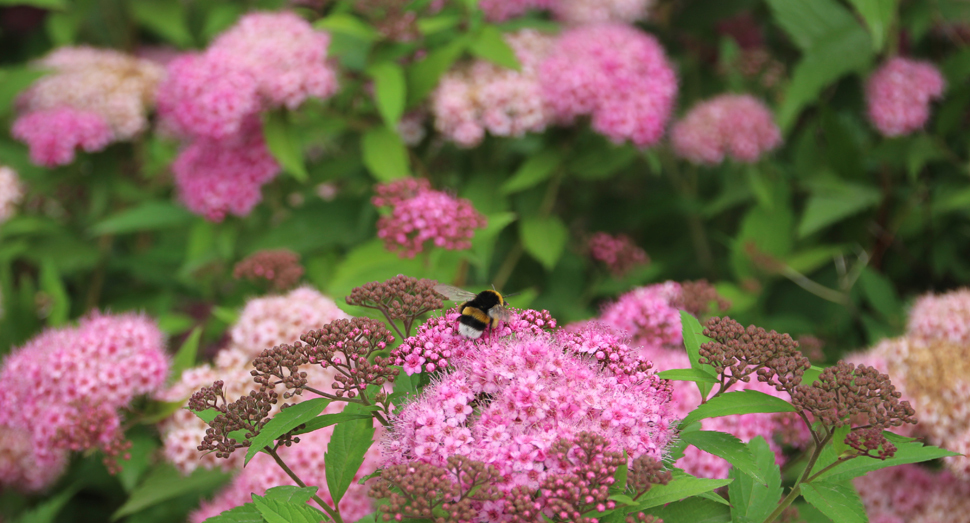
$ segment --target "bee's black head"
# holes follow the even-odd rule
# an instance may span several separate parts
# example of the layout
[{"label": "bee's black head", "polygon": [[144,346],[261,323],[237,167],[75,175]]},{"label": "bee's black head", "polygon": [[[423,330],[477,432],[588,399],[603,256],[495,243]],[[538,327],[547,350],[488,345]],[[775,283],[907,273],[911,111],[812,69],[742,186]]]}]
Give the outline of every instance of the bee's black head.
[{"label": "bee's black head", "polygon": [[492,290],[485,290],[478,294],[473,301],[478,307],[486,311],[492,307],[505,304],[503,297],[499,292]]}]

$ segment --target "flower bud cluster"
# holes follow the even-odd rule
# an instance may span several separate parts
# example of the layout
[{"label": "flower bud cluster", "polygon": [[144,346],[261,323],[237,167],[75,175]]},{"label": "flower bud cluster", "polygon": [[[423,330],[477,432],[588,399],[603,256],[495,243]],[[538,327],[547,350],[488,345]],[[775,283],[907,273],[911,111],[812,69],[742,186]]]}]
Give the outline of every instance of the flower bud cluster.
[{"label": "flower bud cluster", "polygon": [[392,366],[391,358],[381,355],[395,339],[383,322],[367,318],[354,318],[349,320],[336,320],[320,329],[308,331],[300,338],[306,345],[302,348],[309,363],[319,365],[325,369],[331,367],[337,370],[332,387],[336,397],[352,399],[362,394],[370,386],[383,387],[385,383],[392,383],[399,371]]},{"label": "flower bud cluster", "polygon": [[612,236],[604,232],[597,232],[590,239],[588,243],[589,254],[595,260],[603,263],[614,276],[618,278],[622,277],[635,268],[649,263],[649,258],[643,249],[639,248],[629,237],[623,234]]},{"label": "flower bud cluster", "polygon": [[350,305],[380,310],[388,320],[392,322],[399,320],[403,323],[405,336],[409,336],[414,322],[421,316],[426,313],[443,307],[441,296],[433,290],[437,282],[433,280],[415,278],[399,275],[383,282],[372,282],[353,289],[350,296],[346,297],[346,302]]},{"label": "flower bud cluster", "polygon": [[300,280],[304,273],[304,269],[300,264],[300,256],[292,251],[282,249],[278,250],[265,250],[256,252],[236,264],[234,268],[233,274],[236,279],[259,280],[265,280],[276,291],[283,291],[291,288]]},{"label": "flower bud cluster", "polygon": [[720,392],[724,392],[737,382],[749,382],[752,374],[757,374],[758,381],[774,386],[779,391],[792,391],[800,384],[805,371],[811,367],[809,360],[802,355],[798,348],[798,344],[787,334],[780,334],[774,331],[767,332],[762,328],[750,326],[746,329],[736,322],[727,317],[713,317],[705,325],[703,335],[714,340],[700,345],[700,363],[713,366],[722,378]]},{"label": "flower bud cluster", "polygon": [[[251,390],[249,394],[230,403],[226,401],[222,381],[217,381],[210,387],[205,387],[193,395],[188,402],[188,408],[193,411],[200,412],[211,409],[221,412],[209,424],[206,434],[197,449],[201,452],[215,452],[217,458],[228,458],[236,449],[248,447],[251,439],[257,436],[264,425],[269,422],[269,412],[278,400],[278,395],[271,389]],[[237,433],[242,440],[237,439],[232,433]]]},{"label": "flower bud cluster", "polygon": [[850,432],[844,440],[845,444],[856,451],[859,456],[864,456],[884,460],[893,457],[897,449],[893,444],[886,439],[881,428],[871,427],[872,428],[861,429]]}]

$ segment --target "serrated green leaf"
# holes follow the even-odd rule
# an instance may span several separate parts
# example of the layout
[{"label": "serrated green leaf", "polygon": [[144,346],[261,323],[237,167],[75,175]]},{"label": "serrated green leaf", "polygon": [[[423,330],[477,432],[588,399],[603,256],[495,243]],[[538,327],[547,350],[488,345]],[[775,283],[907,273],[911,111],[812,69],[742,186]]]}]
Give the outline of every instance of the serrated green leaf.
[{"label": "serrated green leaf", "polygon": [[521,65],[516,56],[514,51],[505,40],[502,33],[497,27],[490,25],[484,25],[479,33],[469,46],[469,49],[472,54],[501,66],[518,71],[521,70]]},{"label": "serrated green leaf", "polygon": [[184,407],[185,401],[156,401],[154,400],[149,402],[144,411],[142,417],[138,418],[139,423],[150,425],[155,424],[169,417],[179,410]]},{"label": "serrated green leaf", "polygon": [[364,164],[375,178],[379,181],[386,182],[409,176],[410,172],[407,149],[397,133],[386,127],[376,127],[363,134],[361,140],[361,146]]},{"label": "serrated green leaf", "polygon": [[841,33],[847,28],[857,25],[852,13],[834,0],[768,0],[774,19],[803,51],[807,51],[825,44],[832,35]]},{"label": "serrated green leaf", "polygon": [[716,431],[701,431],[688,432],[681,434],[681,438],[688,443],[706,452],[722,458],[741,471],[750,476],[758,483],[762,485],[767,484],[767,480],[748,447],[736,437],[730,434]]},{"label": "serrated green leaf", "polygon": [[543,218],[539,217],[528,218],[520,220],[520,235],[525,251],[542,264],[547,270],[551,270],[556,266],[564,251],[568,238],[568,230],[558,217],[552,216]]},{"label": "serrated green leaf", "polygon": [[267,112],[264,118],[263,131],[267,147],[283,168],[301,182],[306,182],[309,178],[304,161],[300,141],[296,131],[289,120],[288,113],[282,109]]},{"label": "serrated green leaf", "polygon": [[755,390],[744,390],[725,393],[715,397],[706,403],[699,406],[685,417],[681,424],[683,426],[703,419],[738,414],[790,412],[796,412],[796,408],[785,400]]},{"label": "serrated green leaf", "polygon": [[872,47],[875,52],[881,51],[884,45],[895,15],[896,7],[896,0],[849,0],[866,23],[868,29],[872,40]]},{"label": "serrated green leaf", "polygon": [[112,515],[111,520],[115,521],[122,517],[132,514],[187,493],[209,489],[225,483],[230,479],[230,475],[221,471],[199,468],[188,476],[183,476],[179,471],[169,464],[162,464],[153,470],[146,478],[131,494],[126,502]]},{"label": "serrated green leaf", "polygon": [[[699,361],[700,356],[699,352],[701,344],[705,343],[711,340],[703,335],[703,328],[695,317],[685,311],[680,311],[681,322],[682,326],[682,337],[684,341],[685,348],[688,354],[692,369],[711,376],[716,381],[716,370],[709,365],[701,364]],[[706,399],[712,388],[712,383],[698,381],[696,383],[702,397]]]},{"label": "serrated green leaf", "polygon": [[254,505],[267,523],[318,523],[329,519],[322,511],[305,503],[288,502],[261,496],[253,494],[252,497]]},{"label": "serrated green leaf", "polygon": [[[330,494],[335,503],[339,503],[363,463],[364,455],[373,443],[374,427],[371,419],[362,419],[340,423],[335,427],[325,455],[326,468],[325,473]],[[348,404],[344,410],[344,414],[358,414],[362,412],[356,404]]]},{"label": "serrated green leaf", "polygon": [[[844,462],[823,473],[816,479],[836,483],[844,482],[863,475],[871,471],[898,465],[922,462],[952,456],[957,456],[961,454],[936,447],[922,444],[922,442],[884,431],[884,436],[898,448],[893,457],[885,460],[862,458],[855,458]],[[816,468],[820,468],[817,464]]]},{"label": "serrated green leaf", "polygon": [[211,517],[205,520],[204,523],[265,523],[265,520],[257,508],[255,504],[250,502],[240,506],[227,510],[216,516]]},{"label": "serrated green leaf", "polygon": [[326,414],[315,417],[306,423],[306,427],[295,431],[294,434],[305,434],[316,430],[348,421],[364,419],[371,419],[373,415],[367,414],[333,413],[335,414]]},{"label": "serrated green leaf", "polygon": [[55,327],[62,325],[67,322],[70,312],[70,298],[61,278],[61,276],[53,259],[45,258],[41,264],[40,276],[39,281],[41,290],[45,292],[50,301],[51,305],[47,320],[48,326]]},{"label": "serrated green leaf", "polygon": [[303,503],[307,503],[319,489],[315,486],[301,487],[286,485],[271,488],[266,491],[264,495],[265,498],[284,502]]},{"label": "serrated green leaf", "polygon": [[817,480],[810,483],[802,483],[800,492],[806,501],[832,520],[842,523],[869,523],[861,498],[849,482],[833,483]]},{"label": "serrated green leaf", "polygon": [[425,58],[411,65],[408,70],[408,87],[407,91],[408,101],[408,106],[414,106],[422,102],[435,87],[441,77],[464,52],[468,45],[468,40],[464,38],[457,38],[447,45],[429,52]]},{"label": "serrated green leaf", "polygon": [[149,201],[139,206],[124,210],[97,223],[89,229],[92,235],[118,234],[154,230],[185,226],[194,220],[195,216],[183,207],[169,202]]},{"label": "serrated green leaf", "polygon": [[171,369],[172,378],[177,380],[184,370],[194,367],[203,327],[199,326],[194,329],[185,340],[173,359]]},{"label": "serrated green leaf", "polygon": [[895,288],[890,280],[870,267],[866,267],[859,277],[859,284],[869,304],[885,318],[890,319],[894,317],[902,315],[902,306]]},{"label": "serrated green leaf", "polygon": [[687,475],[674,477],[667,485],[655,485],[638,499],[637,510],[644,510],[684,499],[728,485],[733,481],[729,479],[713,479],[699,478]]},{"label": "serrated green leaf", "polygon": [[671,370],[662,371],[657,374],[660,378],[676,381],[689,381],[699,383],[706,383],[715,384],[719,382],[714,376],[707,372],[699,369],[669,369]]},{"label": "serrated green leaf", "polygon": [[530,188],[551,177],[560,163],[560,157],[559,153],[551,149],[544,149],[526,160],[516,171],[511,178],[505,181],[501,188],[503,194],[510,194]]},{"label": "serrated green leaf", "polygon": [[666,522],[675,523],[679,522],[702,523],[728,523],[732,521],[730,509],[727,505],[699,496],[694,496],[684,500],[670,503],[665,506],[653,508],[645,511],[649,514],[656,516]]},{"label": "serrated green leaf", "polygon": [[732,504],[732,512],[738,519],[745,518],[749,521],[757,522],[764,521],[771,512],[777,507],[782,495],[780,467],[775,463],[776,456],[763,437],[759,436],[749,442],[748,447],[753,455],[756,464],[762,475],[767,480],[765,484],[756,483],[752,477],[732,469],[729,476],[734,481],[729,487],[729,493]]},{"label": "serrated green leaf", "polygon": [[365,41],[372,42],[380,39],[380,34],[372,27],[358,18],[348,13],[336,13],[318,20],[313,24],[316,29],[323,29],[332,32],[345,34]]},{"label": "serrated green leaf", "polygon": [[244,466],[259,452],[268,446],[272,446],[277,438],[289,432],[298,426],[311,421],[316,417],[330,404],[331,400],[324,398],[315,398],[288,407],[282,410],[263,426],[258,435],[253,439],[245,457]]},{"label": "serrated green leaf", "polygon": [[382,62],[368,68],[368,72],[374,80],[374,89],[378,110],[389,129],[396,129],[404,111],[406,100],[406,82],[403,68],[398,64],[391,62]]},{"label": "serrated green leaf", "polygon": [[22,513],[18,518],[14,520],[14,523],[52,523],[63,508],[73,497],[79,489],[77,485],[72,485],[62,491],[52,495],[36,506]]},{"label": "serrated green leaf", "polygon": [[880,201],[881,193],[876,189],[863,185],[832,180],[823,184],[818,184],[812,191],[813,195],[809,199],[798,228],[799,238],[803,238],[826,227],[875,205]]},{"label": "serrated green leaf", "polygon": [[166,0],[140,0],[126,4],[131,10],[133,18],[138,21],[141,25],[179,47],[183,48],[192,46],[193,39],[188,27],[185,5],[181,2],[174,2]]}]

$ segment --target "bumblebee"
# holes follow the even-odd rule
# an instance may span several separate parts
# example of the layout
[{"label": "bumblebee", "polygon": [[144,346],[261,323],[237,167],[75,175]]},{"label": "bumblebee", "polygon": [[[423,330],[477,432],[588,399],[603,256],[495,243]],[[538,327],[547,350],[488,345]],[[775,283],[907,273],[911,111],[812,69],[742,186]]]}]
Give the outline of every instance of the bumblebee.
[{"label": "bumblebee", "polygon": [[506,303],[503,297],[497,290],[486,290],[477,294],[447,285],[439,284],[434,287],[435,291],[451,300],[458,301],[465,301],[459,306],[460,316],[458,320],[458,330],[461,335],[470,339],[479,339],[489,326],[493,329],[497,326],[499,321],[507,321],[511,315],[506,307]]}]

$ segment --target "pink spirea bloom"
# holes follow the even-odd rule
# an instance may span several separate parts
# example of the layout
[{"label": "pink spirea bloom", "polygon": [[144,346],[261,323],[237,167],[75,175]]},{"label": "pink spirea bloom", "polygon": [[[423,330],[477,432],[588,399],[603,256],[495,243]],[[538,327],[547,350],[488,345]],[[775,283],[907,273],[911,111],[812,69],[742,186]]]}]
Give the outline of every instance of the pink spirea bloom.
[{"label": "pink spirea bloom", "polygon": [[637,288],[621,296],[613,303],[606,306],[598,319],[610,327],[626,333],[632,337],[634,342],[647,351],[662,348],[679,347],[683,341],[681,327],[680,311],[675,304],[681,293],[681,285],[673,281]]},{"label": "pink spirea bloom", "polygon": [[915,464],[906,464],[876,470],[854,479],[853,482],[863,501],[870,521],[874,523],[920,523],[965,522],[970,520],[970,482],[954,478],[949,471],[935,472]]},{"label": "pink spirea bloom", "polygon": [[330,38],[327,33],[314,30],[310,24],[294,13],[253,13],[245,16],[234,26],[217,38],[207,50],[200,54],[191,54],[172,61],[168,67],[168,78],[159,87],[157,98],[160,114],[176,129],[187,135],[222,139],[238,133],[249,117],[265,109],[283,106],[294,109],[309,97],[328,98],[336,91],[336,74],[326,59]]},{"label": "pink spirea bloom", "polygon": [[431,189],[428,180],[404,179],[377,186],[372,201],[376,207],[391,206],[390,214],[380,217],[377,223],[378,237],[383,239],[387,250],[398,250],[401,257],[413,257],[424,250],[429,241],[434,247],[450,250],[470,249],[475,230],[486,226],[486,218],[475,210],[470,201],[452,196],[444,192]]},{"label": "pink spirea bloom", "polygon": [[600,24],[570,29],[563,33],[541,65],[539,76],[544,97],[560,121],[570,123],[578,116],[591,115],[593,129],[616,142],[629,140],[638,146],[652,145],[660,139],[670,116],[677,91],[677,78],[656,38],[627,25],[615,24]]},{"label": "pink spirea bloom", "polygon": [[753,163],[769,151],[778,147],[782,141],[781,132],[773,120],[772,113],[762,102],[749,95],[724,94],[700,103],[690,110],[685,117],[674,125],[670,135],[673,149],[677,155],[694,163],[713,165],[721,163],[726,156],[743,163]]},{"label": "pink spirea bloom", "polygon": [[[268,454],[260,453],[221,491],[211,501],[204,501],[198,510],[192,513],[189,518],[190,523],[200,523],[225,511],[252,501],[252,494],[262,495],[270,488],[283,485],[296,485]],[[300,436],[300,443],[278,449],[280,457],[306,485],[319,487],[316,494],[329,505],[334,505],[327,486],[325,456],[333,430],[332,426]],[[358,484],[359,479],[374,472],[380,462],[380,447],[375,443],[365,455],[364,461],[340,502],[340,512],[345,522],[355,521],[374,511],[373,501],[367,496],[368,486]],[[340,403],[329,405],[324,412],[330,414],[340,412]],[[374,438],[379,438],[384,431],[378,427]]]},{"label": "pink spirea bloom", "polygon": [[866,88],[866,93],[869,118],[878,131],[885,136],[891,137],[909,134],[923,127],[930,115],[930,105],[933,100],[941,98],[945,87],[945,80],[936,66],[929,62],[914,60],[895,56],[884,64],[869,79]]},{"label": "pink spirea bloom", "polygon": [[216,222],[222,221],[227,213],[245,217],[262,198],[261,188],[278,174],[280,167],[268,149],[257,122],[252,122],[240,133],[228,139],[219,140],[200,138],[192,142],[181,151],[172,166],[179,197],[190,210]]},{"label": "pink spirea bloom", "polygon": [[505,68],[482,59],[462,65],[445,75],[432,95],[431,106],[436,128],[447,138],[464,147],[471,147],[479,144],[487,131],[496,136],[521,136],[527,132],[540,132],[550,123],[552,115],[543,99],[537,75],[538,65],[551,46],[554,38],[534,30],[527,29],[505,35],[506,40],[513,49],[521,65],[520,71]]},{"label": "pink spirea bloom", "polygon": [[970,344],[970,288],[962,288],[941,294],[926,294],[917,299],[909,313],[908,322],[908,335],[926,340],[941,339],[962,344]]},{"label": "pink spirea bloom", "polygon": [[115,455],[124,449],[119,410],[128,406],[135,396],[157,392],[167,377],[169,363],[163,347],[163,336],[154,321],[137,314],[105,315],[95,313],[82,319],[78,326],[46,331],[12,352],[0,371],[0,425],[27,435],[32,455],[26,462],[33,462],[37,467],[50,468],[56,472],[41,474],[45,481],[32,484],[13,484],[27,472],[0,478],[3,485],[31,489],[41,488],[62,472],[68,452],[96,449]]},{"label": "pink spirea bloom", "polygon": [[[635,351],[603,329],[577,333],[564,331],[491,338],[475,344],[474,349],[450,357],[451,372],[441,374],[398,414],[383,440],[385,465],[418,461],[442,467],[449,456],[461,455],[494,465],[502,478],[496,487],[505,493],[520,485],[535,491],[547,473],[547,454],[553,442],[561,438],[571,438],[584,431],[602,435],[609,443],[609,451],[626,450],[631,458],[644,455],[660,459],[673,436],[673,420],[669,411],[669,390],[665,382],[657,378],[646,362],[636,360]],[[483,405],[476,399],[484,393],[492,399]],[[615,358],[604,357],[610,351]],[[501,512],[503,507],[490,507]]]},{"label": "pink spirea bloom", "polygon": [[531,10],[550,10],[556,19],[571,25],[577,25],[613,22],[633,22],[645,19],[654,0],[481,0],[478,5],[489,21],[503,21],[522,15]]},{"label": "pink spirea bloom", "polygon": [[622,234],[614,236],[604,232],[597,232],[590,239],[588,243],[589,253],[593,259],[602,263],[617,277],[621,277],[637,266],[645,265],[649,260],[645,252],[637,246],[633,242],[628,236]]},{"label": "pink spirea bloom", "polygon": [[16,206],[20,203],[24,196],[24,187],[17,174],[14,170],[8,167],[0,165],[0,223],[7,221],[15,214]]},{"label": "pink spirea bloom", "polygon": [[112,132],[106,120],[97,113],[66,107],[31,112],[17,118],[13,125],[11,132],[12,136],[26,143],[30,150],[31,161],[38,165],[49,167],[69,164],[75,159],[75,148],[81,148],[89,153],[104,149],[112,140]]}]

